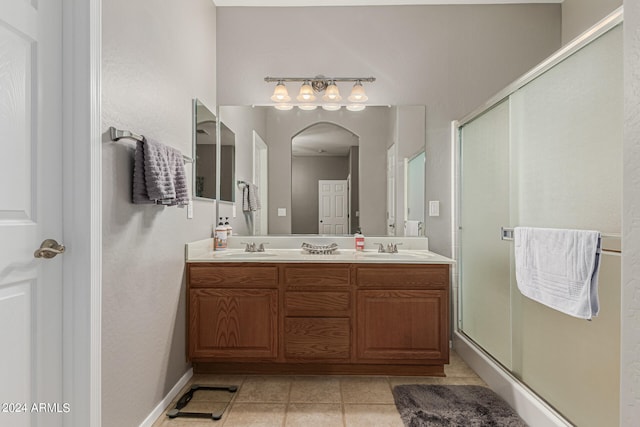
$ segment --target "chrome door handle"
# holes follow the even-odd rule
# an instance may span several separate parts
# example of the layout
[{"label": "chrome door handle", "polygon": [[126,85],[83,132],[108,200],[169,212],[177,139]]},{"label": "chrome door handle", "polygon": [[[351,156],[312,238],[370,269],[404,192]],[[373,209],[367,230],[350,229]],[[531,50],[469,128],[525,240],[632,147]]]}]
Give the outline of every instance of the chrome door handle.
[{"label": "chrome door handle", "polygon": [[34,253],[34,257],[39,258],[44,258],[49,259],[55,257],[56,255],[64,253],[65,249],[64,245],[60,244],[54,239],[47,239],[42,242],[40,247]]}]

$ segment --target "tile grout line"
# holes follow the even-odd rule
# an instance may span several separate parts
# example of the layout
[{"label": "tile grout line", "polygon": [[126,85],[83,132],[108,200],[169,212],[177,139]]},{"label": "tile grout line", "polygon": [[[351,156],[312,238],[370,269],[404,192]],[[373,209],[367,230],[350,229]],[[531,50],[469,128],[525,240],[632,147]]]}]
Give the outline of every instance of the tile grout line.
[{"label": "tile grout line", "polygon": [[289,387],[287,395],[287,399],[285,403],[285,410],[283,419],[282,423],[282,427],[286,427],[287,417],[289,410],[290,405],[293,382],[296,378],[296,376],[293,376],[291,380],[289,382]]},{"label": "tile grout line", "polygon": [[340,403],[341,407],[342,417],[343,426],[347,427],[346,413],[346,409],[344,400],[344,396],[342,386],[343,383],[341,378],[338,379],[339,383]]}]

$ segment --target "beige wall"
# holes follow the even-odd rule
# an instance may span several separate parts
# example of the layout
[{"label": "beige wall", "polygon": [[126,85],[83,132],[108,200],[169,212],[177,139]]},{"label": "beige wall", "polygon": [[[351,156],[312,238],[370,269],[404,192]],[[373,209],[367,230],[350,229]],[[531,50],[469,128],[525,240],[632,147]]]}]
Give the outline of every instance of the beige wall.
[{"label": "beige wall", "polygon": [[622,0],[564,0],[562,4],[562,45],[566,44],[613,11],[622,5]]},{"label": "beige wall", "polygon": [[[187,219],[186,209],[131,204],[132,144],[104,142],[102,176],[103,183],[102,216],[103,225],[102,294],[102,427],[139,426],[189,368],[185,355],[185,308],[184,243],[210,236],[214,207],[212,202],[195,202],[193,219]],[[207,105],[214,106],[216,99],[215,81],[216,9],[211,0],[165,0],[161,5],[151,0],[111,0],[103,2],[102,19],[103,36],[102,95],[103,129],[113,126],[133,131],[180,149],[185,155],[192,156],[192,98],[197,97]],[[191,165],[186,172],[191,175]]]},{"label": "beige wall", "polygon": [[[218,46],[218,72],[218,102],[222,105],[247,105],[268,103],[274,85],[264,83],[264,76],[373,75],[379,80],[366,86],[370,104],[397,105],[426,105],[427,153],[427,200],[441,200],[441,216],[426,218],[430,249],[448,255],[451,251],[450,122],[463,116],[560,47],[561,33],[561,13],[559,4],[522,5],[434,6],[279,8],[242,8],[226,7],[218,9],[218,37],[221,42]],[[275,158],[270,151],[270,163]]]}]

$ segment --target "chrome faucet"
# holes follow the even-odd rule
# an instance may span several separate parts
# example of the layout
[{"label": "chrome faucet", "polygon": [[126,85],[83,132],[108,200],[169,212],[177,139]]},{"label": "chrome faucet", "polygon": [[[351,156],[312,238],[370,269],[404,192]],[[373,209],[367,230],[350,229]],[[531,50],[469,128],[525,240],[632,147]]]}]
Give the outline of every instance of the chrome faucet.
[{"label": "chrome faucet", "polygon": [[378,247],[378,253],[398,253],[398,250],[397,246],[403,244],[401,243],[389,243],[386,247],[381,243],[374,243],[379,246]]},{"label": "chrome faucet", "polygon": [[257,246],[255,242],[250,243],[242,242],[240,243],[246,245],[245,248],[245,252],[252,252],[250,253],[259,252],[265,252],[265,250],[264,245],[269,243],[261,243]]}]

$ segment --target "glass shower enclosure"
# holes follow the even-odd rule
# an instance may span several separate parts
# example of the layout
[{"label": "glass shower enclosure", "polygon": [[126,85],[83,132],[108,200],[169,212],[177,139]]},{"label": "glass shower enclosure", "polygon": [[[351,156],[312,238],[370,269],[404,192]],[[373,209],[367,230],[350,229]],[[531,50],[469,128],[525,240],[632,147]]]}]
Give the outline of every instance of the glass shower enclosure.
[{"label": "glass shower enclosure", "polygon": [[[622,20],[605,26],[581,45],[573,47],[481,110],[461,121],[458,126],[459,155],[457,239],[459,266],[457,331],[471,340],[505,370],[573,424],[583,426],[618,425],[620,324],[620,256],[608,255],[602,257],[599,285],[601,313],[591,321],[576,319],[525,298],[519,292],[515,281],[513,241],[505,240],[501,229],[523,226],[598,230],[614,236],[621,231],[623,87],[622,82]],[[615,238],[604,242],[604,246],[619,245]]]}]

